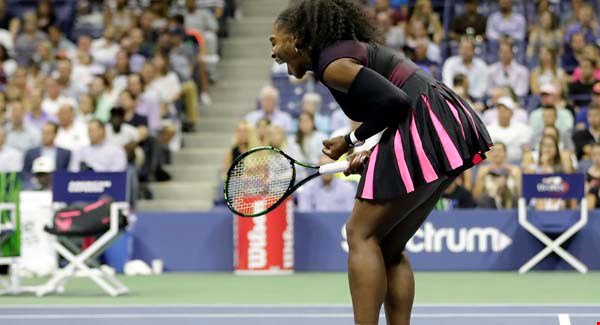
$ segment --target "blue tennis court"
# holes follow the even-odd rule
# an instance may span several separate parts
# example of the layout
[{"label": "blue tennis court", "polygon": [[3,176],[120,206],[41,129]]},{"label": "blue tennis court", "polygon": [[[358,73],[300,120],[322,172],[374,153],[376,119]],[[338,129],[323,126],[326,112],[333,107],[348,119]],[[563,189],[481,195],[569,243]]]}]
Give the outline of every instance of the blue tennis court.
[{"label": "blue tennis court", "polygon": [[[122,306],[99,306],[13,306],[0,308],[0,323],[15,325],[31,325],[35,324],[56,325],[78,324],[95,325],[105,324],[118,325],[145,325],[164,324],[177,325],[200,324],[229,325],[237,324],[262,325],[284,324],[289,325],[309,324],[320,325],[352,324],[352,312],[350,306],[338,305],[205,305]],[[600,305],[419,305],[414,307],[413,324],[420,325],[446,324],[451,325],[509,324],[514,325],[594,325],[600,322]],[[385,322],[383,313],[380,321]]]}]

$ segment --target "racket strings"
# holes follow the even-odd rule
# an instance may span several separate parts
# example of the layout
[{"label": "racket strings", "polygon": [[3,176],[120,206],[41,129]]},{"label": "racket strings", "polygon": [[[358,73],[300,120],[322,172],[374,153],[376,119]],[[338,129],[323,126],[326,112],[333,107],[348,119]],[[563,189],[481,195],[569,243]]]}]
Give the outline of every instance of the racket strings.
[{"label": "racket strings", "polygon": [[235,210],[241,214],[248,215],[259,213],[268,209],[276,203],[287,191],[293,179],[293,167],[288,159],[277,152],[271,151],[259,151],[247,156],[238,162],[230,170],[227,188],[227,194],[229,203]]}]

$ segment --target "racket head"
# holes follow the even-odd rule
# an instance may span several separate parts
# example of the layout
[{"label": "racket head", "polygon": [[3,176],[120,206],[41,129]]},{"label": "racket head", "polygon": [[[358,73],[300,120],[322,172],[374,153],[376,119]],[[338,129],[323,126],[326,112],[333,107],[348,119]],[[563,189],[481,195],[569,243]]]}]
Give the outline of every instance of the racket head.
[{"label": "racket head", "polygon": [[255,217],[263,215],[273,210],[292,193],[296,175],[294,160],[275,147],[264,146],[252,149],[242,154],[235,159],[228,171],[224,186],[224,196],[227,207],[235,214],[245,217]]}]

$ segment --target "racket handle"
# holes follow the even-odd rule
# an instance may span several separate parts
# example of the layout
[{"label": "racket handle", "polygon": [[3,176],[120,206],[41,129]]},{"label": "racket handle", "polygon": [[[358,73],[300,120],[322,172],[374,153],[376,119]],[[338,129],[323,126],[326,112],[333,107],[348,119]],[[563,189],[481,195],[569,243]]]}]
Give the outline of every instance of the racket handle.
[{"label": "racket handle", "polygon": [[341,161],[327,164],[320,166],[319,171],[320,174],[334,174],[336,173],[345,171],[349,166],[349,161],[343,160],[345,161]]}]

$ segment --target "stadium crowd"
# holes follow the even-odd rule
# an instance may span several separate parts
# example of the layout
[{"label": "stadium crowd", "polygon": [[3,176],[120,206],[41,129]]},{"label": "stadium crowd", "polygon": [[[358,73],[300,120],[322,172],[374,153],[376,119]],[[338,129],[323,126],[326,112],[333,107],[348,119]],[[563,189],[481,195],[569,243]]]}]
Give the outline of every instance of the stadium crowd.
[{"label": "stadium crowd", "polygon": [[21,172],[31,178],[30,187],[47,188],[46,175],[56,170],[128,171],[133,185],[132,202],[139,197],[150,199],[154,196],[147,185],[151,181],[169,181],[171,176],[163,168],[169,161],[171,152],[176,151],[182,146],[181,133],[193,131],[200,105],[211,105],[206,87],[217,80],[216,64],[221,53],[221,39],[227,36],[227,19],[235,14],[235,0],[82,0],[78,1],[56,0],[52,1],[0,0],[0,132],[0,172]]},{"label": "stadium crowd", "polygon": [[[451,1],[452,6],[444,6],[448,1],[422,0],[362,0],[368,15],[382,30],[385,44],[410,58],[422,68],[451,87],[474,107],[486,124],[495,143],[485,163],[464,173],[446,192],[437,207],[443,210],[478,207],[496,209],[515,209],[521,190],[521,174],[526,173],[584,172],[590,208],[600,208],[600,30],[598,2],[545,0],[529,1],[503,0],[495,1],[475,0]],[[328,92],[309,75],[302,80],[288,77],[285,65],[274,64],[272,71],[272,85],[265,86],[260,93],[257,108],[240,123],[235,134],[233,147],[224,164],[224,172],[235,157],[249,148],[259,145],[271,145],[280,148],[298,160],[316,164],[329,162],[321,153],[321,141],[328,137],[347,133],[357,124],[347,119]],[[346,211],[351,209],[357,177],[324,177],[305,186],[296,198],[299,211]],[[530,203],[538,210],[554,210],[577,207],[573,200],[538,199]],[[364,148],[372,146],[378,140],[372,139]]]}]

